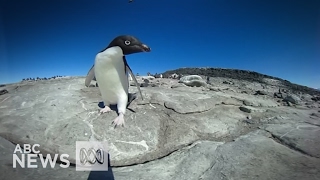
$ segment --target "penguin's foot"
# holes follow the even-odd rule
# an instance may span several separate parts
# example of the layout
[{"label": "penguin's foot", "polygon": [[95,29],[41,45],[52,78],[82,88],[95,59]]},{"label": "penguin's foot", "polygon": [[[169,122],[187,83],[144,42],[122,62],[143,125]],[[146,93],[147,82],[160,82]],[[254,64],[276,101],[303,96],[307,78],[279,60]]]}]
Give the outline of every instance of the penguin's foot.
[{"label": "penguin's foot", "polygon": [[105,106],[104,108],[100,110],[100,113],[107,113],[112,111],[109,106]]},{"label": "penguin's foot", "polygon": [[125,124],[124,120],[124,116],[123,113],[119,113],[119,116],[113,120],[112,124],[116,124],[115,125],[114,129],[115,128],[118,126],[121,126],[122,124],[123,128]]}]

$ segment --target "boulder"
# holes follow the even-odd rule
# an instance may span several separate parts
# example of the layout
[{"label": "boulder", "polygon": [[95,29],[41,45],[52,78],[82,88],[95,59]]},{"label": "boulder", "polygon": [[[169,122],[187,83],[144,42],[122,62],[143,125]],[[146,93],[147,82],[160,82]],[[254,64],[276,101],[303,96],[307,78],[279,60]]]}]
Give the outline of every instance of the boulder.
[{"label": "boulder", "polygon": [[284,101],[289,102],[295,104],[300,104],[301,102],[300,96],[299,98],[298,96],[294,94],[290,94],[288,95],[284,98]]},{"label": "boulder", "polygon": [[184,84],[188,86],[195,87],[193,86],[199,87],[204,86],[202,87],[206,87],[207,83],[200,77],[202,76],[194,75],[187,75],[189,76],[185,76],[181,78],[180,78],[179,82]]}]

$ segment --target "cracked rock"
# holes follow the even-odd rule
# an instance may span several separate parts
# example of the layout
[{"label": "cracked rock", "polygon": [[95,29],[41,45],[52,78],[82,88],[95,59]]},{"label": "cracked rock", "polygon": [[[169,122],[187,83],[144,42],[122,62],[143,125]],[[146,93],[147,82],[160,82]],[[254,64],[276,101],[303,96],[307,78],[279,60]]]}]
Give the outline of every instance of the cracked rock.
[{"label": "cracked rock", "polygon": [[272,125],[266,125],[265,129],[272,134],[278,139],[282,142],[281,143],[287,146],[292,149],[297,150],[297,151],[312,157],[315,157],[320,158],[320,141],[319,137],[320,133],[320,126],[310,124],[302,123],[296,123],[298,124],[294,124]]},{"label": "cracked rock", "polygon": [[175,84],[170,87],[172,88],[185,87],[186,87],[186,85],[181,83],[177,84]]},{"label": "cracked rock", "polygon": [[[204,91],[200,88],[192,88],[184,86],[177,88],[169,88],[180,83],[175,79],[160,78],[156,80],[160,87],[154,87],[151,79],[148,87],[141,88],[144,99],[142,101],[136,86],[130,86],[129,94],[137,93],[136,98],[129,98],[130,105],[124,117],[125,121],[125,127],[114,128],[111,123],[117,116],[116,105],[110,106],[113,111],[109,113],[99,114],[103,103],[98,87],[84,87],[85,77],[70,77],[62,79],[53,79],[46,81],[28,81],[6,85],[6,89],[11,93],[0,96],[0,135],[7,143],[0,140],[0,152],[4,152],[0,158],[0,179],[72,179],[90,179],[92,172],[76,172],[73,166],[64,170],[58,167],[54,169],[13,169],[11,165],[12,159],[8,154],[12,153],[12,145],[19,143],[39,143],[44,151],[49,153],[68,154],[71,163],[75,163],[75,142],[92,140],[97,141],[107,140],[109,146],[110,162],[115,179],[162,179],[166,180],[177,179],[286,179],[315,179],[319,177],[319,151],[318,142],[320,122],[319,118],[311,113],[317,113],[319,106],[318,102],[312,102],[316,109],[306,104],[307,99],[301,99],[301,106],[279,106],[276,99],[269,96],[256,96],[251,93],[261,89],[277,89],[278,87],[248,81],[232,79],[235,84],[241,85],[241,89],[237,86],[222,84],[223,81],[230,81],[230,79],[221,77],[211,77],[209,81],[221,90],[215,91]],[[239,106],[251,112],[252,115],[239,110]],[[140,83],[144,83],[141,77],[137,77]],[[256,130],[258,125],[261,130]],[[245,91],[250,93],[239,93]]]},{"label": "cracked rock", "polygon": [[256,91],[255,95],[267,95],[268,93],[267,92],[262,90],[257,90],[259,91]]},{"label": "cracked rock", "polygon": [[200,86],[206,87],[207,85],[207,83],[200,77],[202,76],[194,75],[188,75],[190,76],[185,76],[180,79],[179,82],[184,84],[188,86],[195,87],[193,86],[198,87],[202,87]]},{"label": "cracked rock", "polygon": [[238,108],[240,109],[240,110],[244,112],[251,113],[252,111],[252,109],[248,107],[242,106]]},{"label": "cracked rock", "polygon": [[289,102],[295,104],[300,104],[301,100],[297,95],[291,94],[289,95],[287,95],[284,99],[284,101]]},{"label": "cracked rock", "polygon": [[3,95],[9,92],[5,89],[0,91],[0,95]]}]

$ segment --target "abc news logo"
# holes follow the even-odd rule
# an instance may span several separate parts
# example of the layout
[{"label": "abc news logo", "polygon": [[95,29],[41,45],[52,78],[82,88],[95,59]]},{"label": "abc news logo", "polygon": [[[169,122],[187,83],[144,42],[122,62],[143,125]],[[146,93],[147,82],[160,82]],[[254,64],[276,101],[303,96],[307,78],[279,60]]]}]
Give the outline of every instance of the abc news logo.
[{"label": "abc news logo", "polygon": [[[52,154],[42,154],[40,151],[40,144],[32,144],[34,145],[28,144],[17,144],[13,153],[13,158],[12,156],[13,164],[13,168],[17,168],[18,166],[17,167],[18,163],[21,168],[37,168],[42,165],[42,168],[47,168],[48,164],[52,167],[50,168],[55,168],[56,164],[60,164],[58,165],[63,168],[67,168],[71,165],[68,159],[69,155],[67,154],[54,154],[52,158]],[[58,160],[63,163],[58,163]],[[39,162],[40,159],[41,165]]]},{"label": "abc news logo", "polygon": [[93,148],[91,148],[87,151],[85,148],[81,148],[80,151],[80,163],[83,165],[87,164],[85,163],[90,163],[92,165],[96,163],[97,161],[99,164],[103,164],[104,162],[104,153],[102,149],[99,149],[95,151]]},{"label": "abc news logo", "polygon": [[76,171],[107,171],[108,169],[108,146],[106,141],[101,141],[103,142],[97,141],[76,141]]}]

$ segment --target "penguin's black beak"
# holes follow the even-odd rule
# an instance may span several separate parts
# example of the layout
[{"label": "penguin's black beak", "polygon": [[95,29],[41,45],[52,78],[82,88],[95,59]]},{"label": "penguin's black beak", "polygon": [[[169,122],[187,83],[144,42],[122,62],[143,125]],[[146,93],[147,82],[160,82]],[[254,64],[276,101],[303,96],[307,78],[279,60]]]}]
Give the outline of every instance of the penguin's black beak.
[{"label": "penguin's black beak", "polygon": [[142,45],[140,46],[144,52],[150,52],[151,50],[151,48],[144,44],[140,44]]}]

